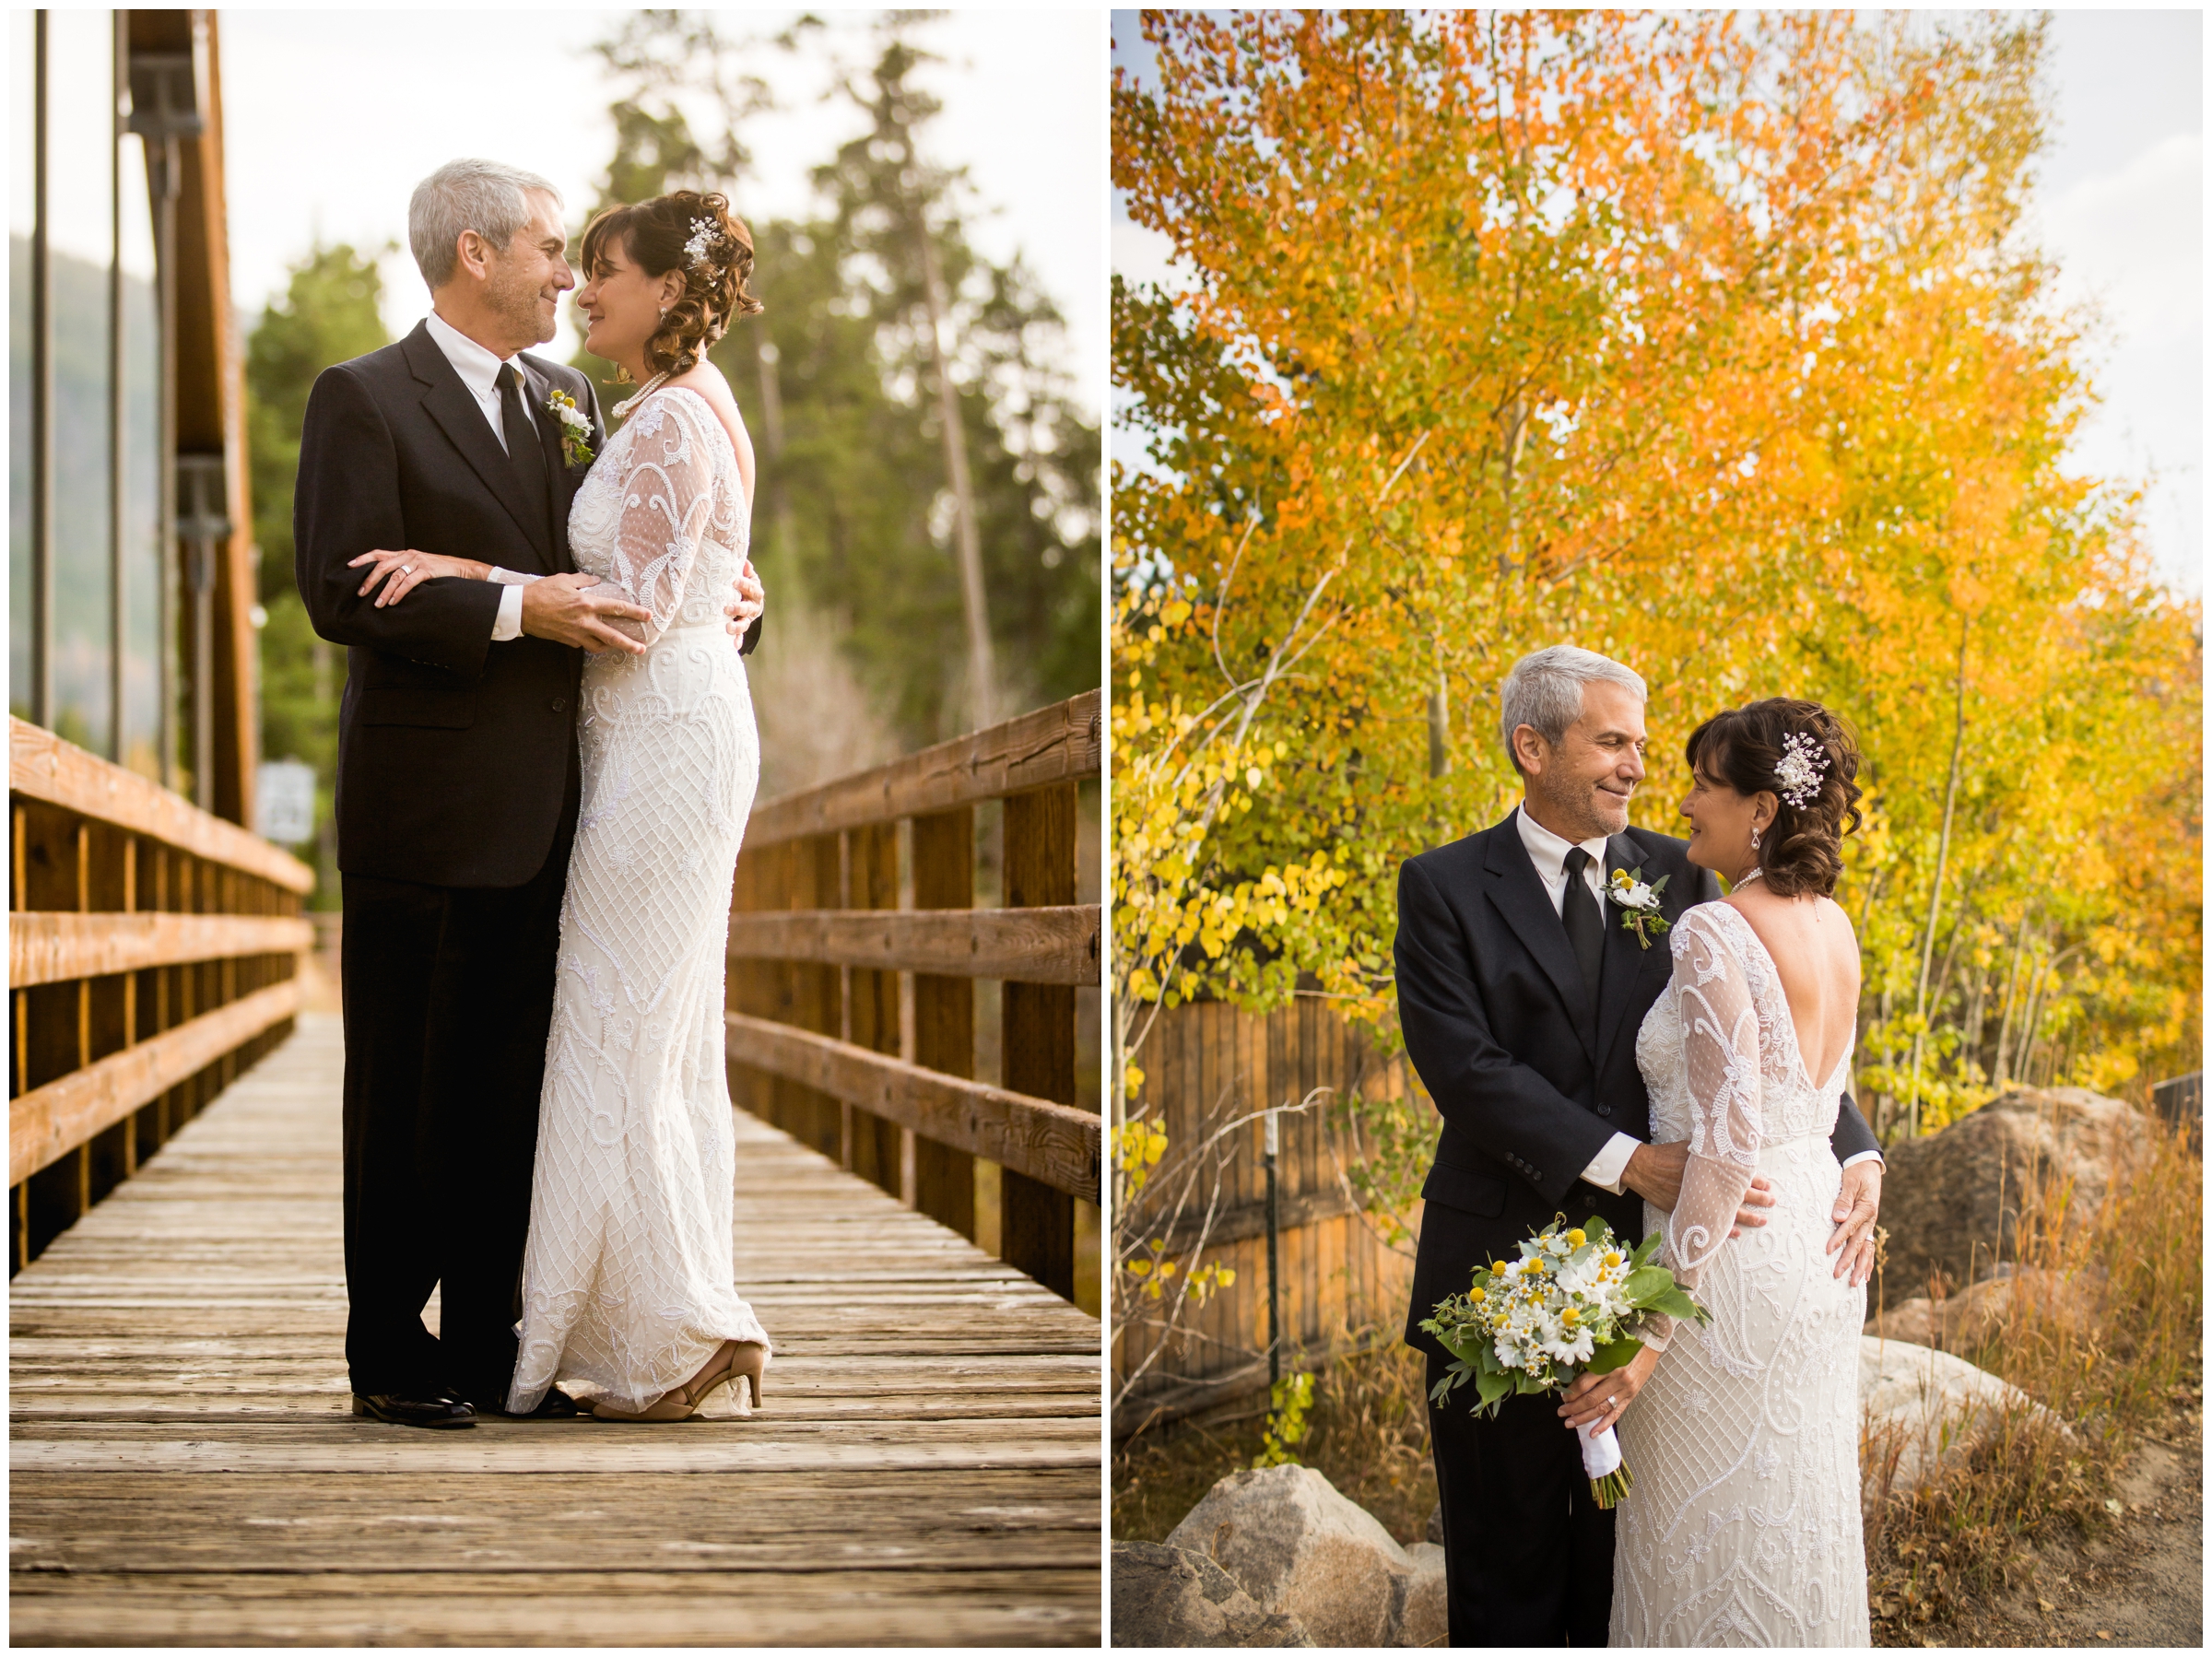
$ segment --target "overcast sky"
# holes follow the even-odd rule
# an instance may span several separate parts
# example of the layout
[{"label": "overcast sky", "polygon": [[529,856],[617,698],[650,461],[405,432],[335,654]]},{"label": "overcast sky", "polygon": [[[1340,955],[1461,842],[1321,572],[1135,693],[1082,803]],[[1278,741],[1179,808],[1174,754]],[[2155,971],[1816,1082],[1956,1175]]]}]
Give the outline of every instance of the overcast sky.
[{"label": "overcast sky", "polygon": [[[2056,120],[2040,170],[2037,202],[2041,241],[2060,264],[2065,297],[2097,300],[2108,329],[2096,372],[2104,405],[2077,441],[2071,459],[2081,473],[2149,480],[2146,526],[2161,574],[2185,591],[2201,593],[2203,575],[2203,257],[2202,108],[2205,59],[2201,14],[2195,11],[2075,11],[2054,13],[2049,70]],[[1129,223],[1118,192],[1112,205],[1112,251],[1115,267],[1136,281],[1170,278],[1165,237]],[[1130,14],[1114,14],[1115,61],[1149,62]],[[1135,458],[1127,437],[1112,439],[1117,455]]]},{"label": "overcast sky", "polygon": [[[575,210],[591,203],[612,154],[611,88],[590,45],[611,30],[613,13],[595,10],[303,11],[222,9],[219,16],[233,298],[254,316],[316,237],[367,246],[405,240],[406,206],[414,183],[444,160],[474,154],[507,160],[551,179]],[[924,135],[932,160],[969,169],[971,235],[988,255],[1004,262],[1018,250],[1069,323],[1065,366],[1094,409],[1104,400],[1105,29],[1097,10],[953,13],[916,26],[912,41],[944,58],[917,76],[946,107]],[[758,171],[735,193],[738,216],[759,220],[806,212],[812,196],[807,173],[865,123],[853,106],[823,102],[826,53],[817,45],[797,56],[763,49],[757,66],[790,110],[747,129]],[[388,324],[402,332],[429,311],[429,298],[404,251],[385,264]],[[832,32],[856,62],[867,62],[866,13],[831,13]],[[794,14],[725,10],[718,18],[732,34],[771,34]]]}]

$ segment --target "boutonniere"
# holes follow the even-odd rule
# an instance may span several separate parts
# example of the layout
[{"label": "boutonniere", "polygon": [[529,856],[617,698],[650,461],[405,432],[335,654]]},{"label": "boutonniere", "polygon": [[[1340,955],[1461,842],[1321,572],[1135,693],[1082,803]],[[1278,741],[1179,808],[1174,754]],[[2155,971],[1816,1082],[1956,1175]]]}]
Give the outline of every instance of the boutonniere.
[{"label": "boutonniere", "polygon": [[548,398],[547,407],[559,426],[564,457],[571,467],[588,465],[595,456],[590,444],[591,424],[568,393],[556,390]]},{"label": "boutonniere", "polygon": [[1670,876],[1664,876],[1647,886],[1641,880],[1641,864],[1632,869],[1616,869],[1607,879],[1607,898],[1623,911],[1623,927],[1635,933],[1641,947],[1648,950],[1652,936],[1667,932],[1669,924],[1661,912],[1660,897]]}]

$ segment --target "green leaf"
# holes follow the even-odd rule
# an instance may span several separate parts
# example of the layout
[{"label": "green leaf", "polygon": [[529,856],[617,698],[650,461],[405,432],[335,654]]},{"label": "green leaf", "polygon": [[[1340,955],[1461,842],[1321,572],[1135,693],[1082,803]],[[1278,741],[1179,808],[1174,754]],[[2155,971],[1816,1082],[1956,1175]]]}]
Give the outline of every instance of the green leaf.
[{"label": "green leaf", "polygon": [[1671,1287],[1647,1302],[1648,1309],[1665,1313],[1681,1321],[1710,1322],[1710,1315],[1679,1287]]},{"label": "green leaf", "polygon": [[1591,1358],[1583,1366],[1586,1373],[1607,1374],[1625,1367],[1643,1349],[1643,1343],[1635,1337],[1624,1337],[1595,1348]]},{"label": "green leaf", "polygon": [[1631,1252],[1630,1263],[1632,1268],[1642,1267],[1651,1256],[1659,1247],[1663,1240],[1661,1233],[1654,1232],[1643,1240]]},{"label": "green leaf", "polygon": [[1477,1381],[1480,1408],[1491,1408],[1500,1402],[1512,1389],[1512,1382],[1503,1372],[1492,1371],[1477,1376]]},{"label": "green leaf", "polygon": [[1674,1287],[1673,1274],[1665,1267],[1643,1265],[1630,1272],[1623,1287],[1630,1299],[1640,1306],[1653,1304],[1656,1299]]}]

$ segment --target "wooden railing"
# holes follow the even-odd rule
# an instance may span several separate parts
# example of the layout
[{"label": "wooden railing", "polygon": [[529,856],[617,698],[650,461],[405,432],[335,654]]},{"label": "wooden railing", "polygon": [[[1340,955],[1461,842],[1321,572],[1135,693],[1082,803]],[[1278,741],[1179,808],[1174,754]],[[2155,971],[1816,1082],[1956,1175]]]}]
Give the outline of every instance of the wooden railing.
[{"label": "wooden railing", "polygon": [[312,870],[271,844],[145,779],[77,748],[38,726],[10,719],[10,1275],[124,1179],[233,1079],[284,1038],[299,1007],[298,958],[313,942],[300,899],[313,885]]},{"label": "wooden railing", "polygon": [[[978,1237],[977,1188],[996,1185],[999,1255],[1065,1297],[1088,1304],[1075,1284],[1078,1233],[1096,1234],[1101,1161],[1100,1118],[1077,1106],[1077,987],[1101,982],[1100,910],[1077,903],[1077,785],[1100,774],[1101,697],[1095,693],[756,807],[737,866],[729,942],[728,1057],[735,1100],[967,1237]],[[976,910],[977,807],[1002,800],[1003,907]],[[999,1086],[976,1081],[975,981],[1001,981]]]}]

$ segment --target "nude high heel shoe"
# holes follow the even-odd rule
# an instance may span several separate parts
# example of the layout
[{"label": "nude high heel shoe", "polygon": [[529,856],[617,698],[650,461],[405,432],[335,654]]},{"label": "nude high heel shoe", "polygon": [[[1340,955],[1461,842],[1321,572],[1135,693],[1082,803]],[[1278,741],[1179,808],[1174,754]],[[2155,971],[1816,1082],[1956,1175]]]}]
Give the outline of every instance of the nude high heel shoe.
[{"label": "nude high heel shoe", "polygon": [[630,1422],[650,1421],[679,1421],[690,1418],[717,1386],[730,1385],[734,1395],[740,1377],[749,1384],[752,1406],[758,1410],[760,1404],[760,1383],[768,1355],[768,1346],[757,1342],[725,1342],[716,1355],[690,1380],[639,1412],[626,1411],[602,1401],[594,1401],[591,1413],[598,1419]]}]

